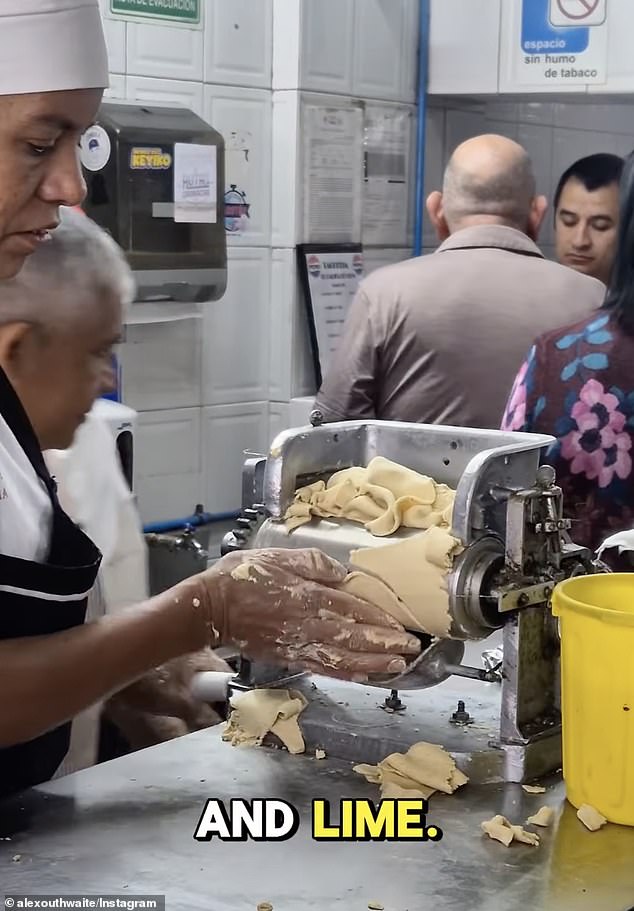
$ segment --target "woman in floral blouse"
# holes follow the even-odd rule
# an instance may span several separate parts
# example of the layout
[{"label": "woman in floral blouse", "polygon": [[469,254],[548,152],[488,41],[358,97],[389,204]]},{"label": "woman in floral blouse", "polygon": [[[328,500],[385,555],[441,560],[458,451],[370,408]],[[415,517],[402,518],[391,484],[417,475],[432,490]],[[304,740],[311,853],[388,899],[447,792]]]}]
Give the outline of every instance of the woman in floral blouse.
[{"label": "woman in floral blouse", "polygon": [[566,514],[575,521],[571,535],[575,542],[596,549],[610,534],[634,527],[634,152],[626,161],[621,188],[621,207],[618,249],[613,278],[602,309],[585,320],[544,335],[537,340],[517,375],[501,426],[504,430],[546,433],[557,438],[543,460],[555,468],[559,484],[563,489]]}]

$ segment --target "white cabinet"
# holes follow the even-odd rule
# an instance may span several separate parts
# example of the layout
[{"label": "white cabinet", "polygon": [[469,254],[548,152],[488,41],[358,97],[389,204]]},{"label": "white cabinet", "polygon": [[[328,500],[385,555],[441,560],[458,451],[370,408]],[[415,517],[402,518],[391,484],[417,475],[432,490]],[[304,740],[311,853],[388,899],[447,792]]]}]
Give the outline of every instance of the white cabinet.
[{"label": "white cabinet", "polygon": [[634,64],[632,56],[632,31],[634,27],[634,7],[630,0],[611,0],[608,4],[608,79],[605,85],[590,85],[588,91],[592,93],[616,92],[620,93],[625,92],[630,93],[634,91]]},{"label": "white cabinet", "polygon": [[[502,0],[431,0],[429,77],[428,89],[431,94],[488,94],[498,92],[498,70],[501,8]],[[503,0],[507,6],[513,6],[517,0]]]},{"label": "white cabinet", "polygon": [[229,85],[270,88],[272,67],[272,0],[206,0],[204,42],[205,46],[204,77],[205,82]]},{"label": "white cabinet", "polygon": [[418,43],[417,4],[407,0],[356,0],[354,38],[355,41],[353,93],[362,97],[400,101],[415,101],[416,56]]},{"label": "white cabinet", "polygon": [[203,81],[203,31],[171,27],[164,25],[129,23],[127,27],[127,74],[191,81]]},{"label": "white cabinet", "polygon": [[283,403],[273,402],[269,404],[269,426],[268,435],[270,443],[281,433],[290,428],[290,407],[288,403]]},{"label": "white cabinet", "polygon": [[294,250],[274,250],[272,260],[270,337],[270,364],[269,371],[270,381],[269,398],[274,401],[288,402],[291,398],[297,396],[314,395],[316,388],[314,365],[304,302],[297,275],[297,268]]},{"label": "white cabinet", "polygon": [[145,523],[180,518],[191,514],[203,497],[202,486],[200,447],[200,408],[190,408],[139,413],[138,428],[135,440],[135,482],[140,512]]},{"label": "white cabinet", "polygon": [[135,76],[126,76],[126,93],[129,100],[146,103],[150,105],[155,104],[183,106],[190,109],[200,116],[203,116],[203,85],[199,82],[186,82],[159,78]]},{"label": "white cabinet", "polygon": [[[353,51],[355,40],[354,26],[355,18],[355,0],[298,0],[301,4],[300,87],[306,90],[353,94]],[[295,86],[278,86],[282,88],[292,88]]]},{"label": "white cabinet", "polygon": [[126,23],[105,18],[103,19],[104,33],[107,47],[109,67],[111,73],[126,74]]},{"label": "white cabinet", "polygon": [[268,246],[271,240],[271,182],[272,100],[270,91],[206,85],[204,89],[204,118],[223,135],[225,142],[225,190],[231,192],[237,202],[236,217],[227,220],[229,245]]},{"label": "white cabinet", "polygon": [[269,415],[267,402],[249,404],[218,406],[203,409],[202,428],[202,449],[204,484],[204,503],[207,510],[214,512],[235,511],[241,508],[241,488],[242,470],[246,451],[266,453],[269,447]]},{"label": "white cabinet", "polygon": [[123,397],[126,404],[139,411],[199,406],[201,402],[201,319],[184,319],[179,321],[130,325],[126,327],[126,338],[121,354]]},{"label": "white cabinet", "polygon": [[266,249],[248,249],[236,248],[229,251],[227,290],[222,300],[205,305],[204,311],[203,376],[203,398],[206,405],[268,400],[270,257],[270,251]]},{"label": "white cabinet", "polygon": [[104,101],[124,100],[126,97],[126,77],[123,75],[110,73],[109,78],[109,86],[104,93]]},{"label": "white cabinet", "polygon": [[418,30],[418,0],[274,0],[274,35],[273,88],[279,90],[302,90],[412,103],[415,99],[417,67]]}]

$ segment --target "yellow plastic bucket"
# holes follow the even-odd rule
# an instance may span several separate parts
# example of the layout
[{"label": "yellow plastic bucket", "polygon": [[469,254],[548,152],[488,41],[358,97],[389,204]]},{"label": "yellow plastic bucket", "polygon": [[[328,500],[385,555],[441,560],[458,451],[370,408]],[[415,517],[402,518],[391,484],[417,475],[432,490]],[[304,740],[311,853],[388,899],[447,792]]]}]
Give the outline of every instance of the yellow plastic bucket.
[{"label": "yellow plastic bucket", "polygon": [[578,809],[583,803],[592,805],[611,822],[634,827],[634,574],[606,574],[572,578],[557,586],[553,595],[553,613],[560,618],[561,640],[561,683],[563,750],[563,772],[568,800]]}]

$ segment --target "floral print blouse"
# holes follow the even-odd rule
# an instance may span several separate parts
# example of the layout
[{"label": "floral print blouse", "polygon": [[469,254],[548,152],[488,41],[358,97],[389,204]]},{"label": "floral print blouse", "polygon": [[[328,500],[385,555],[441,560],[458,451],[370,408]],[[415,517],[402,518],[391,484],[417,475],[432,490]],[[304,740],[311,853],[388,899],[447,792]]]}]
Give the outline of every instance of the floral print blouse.
[{"label": "floral print blouse", "polygon": [[502,429],[550,434],[557,440],[547,451],[544,461],[554,467],[563,492],[565,514],[573,520],[572,538],[576,543],[596,549],[609,534],[634,527],[634,477],[632,473],[632,455],[634,432],[634,337],[626,335],[606,311],[599,311],[583,321],[541,336],[530,351],[515,380],[502,423]]}]

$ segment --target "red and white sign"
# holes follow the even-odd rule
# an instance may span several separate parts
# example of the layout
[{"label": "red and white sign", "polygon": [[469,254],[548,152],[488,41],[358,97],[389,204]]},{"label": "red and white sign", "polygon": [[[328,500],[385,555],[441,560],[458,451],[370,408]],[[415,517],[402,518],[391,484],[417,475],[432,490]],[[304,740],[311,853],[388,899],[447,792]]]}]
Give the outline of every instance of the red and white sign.
[{"label": "red and white sign", "polygon": [[552,27],[594,27],[604,25],[607,15],[607,0],[550,0],[550,12],[549,17]]}]

